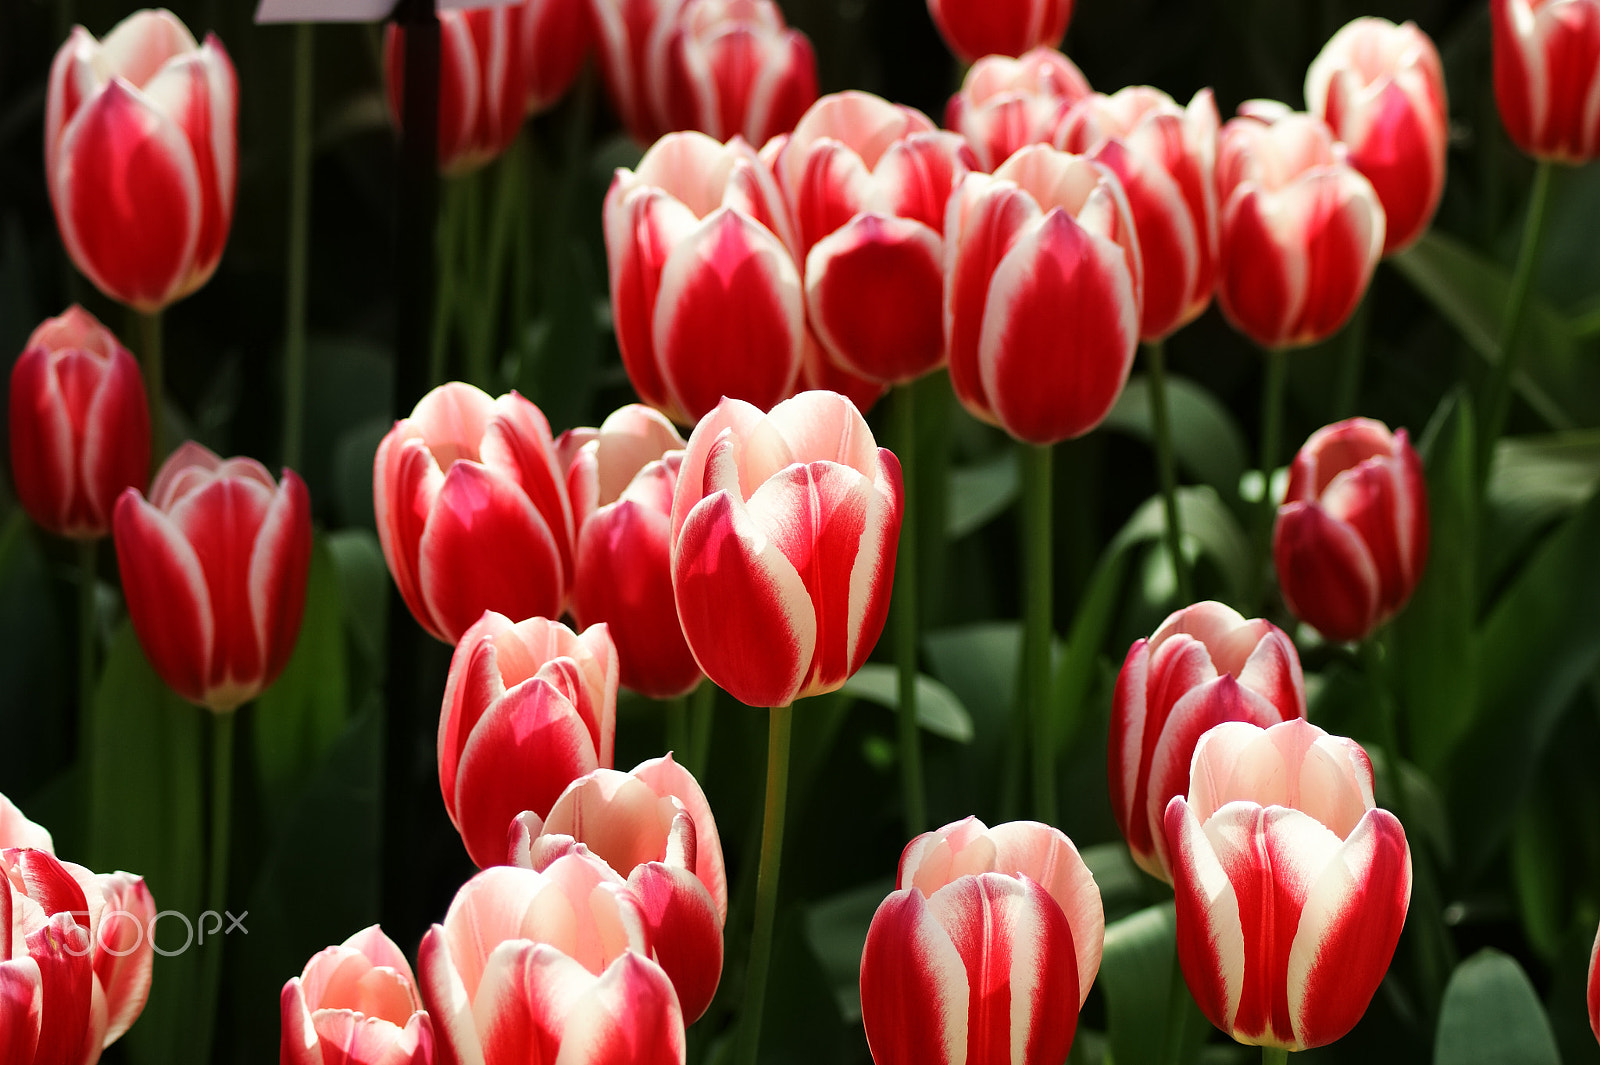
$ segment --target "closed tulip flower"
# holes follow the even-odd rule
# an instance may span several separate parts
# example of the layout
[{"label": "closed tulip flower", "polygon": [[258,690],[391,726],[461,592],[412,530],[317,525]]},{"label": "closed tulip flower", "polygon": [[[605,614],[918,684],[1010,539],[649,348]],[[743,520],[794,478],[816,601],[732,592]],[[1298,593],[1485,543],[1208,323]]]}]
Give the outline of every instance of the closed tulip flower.
[{"label": "closed tulip flower", "polygon": [[622,685],[655,699],[685,695],[701,681],[701,673],[684,640],[677,614],[670,573],[670,513],[685,441],[666,418],[647,406],[632,404],[612,413],[598,429],[569,430],[558,442],[558,452],[570,448],[567,481],[578,531],[575,582],[572,595],[572,613],[581,629],[604,622],[617,648]]},{"label": "closed tulip flower", "polygon": [[10,388],[10,440],[13,480],[20,503],[37,523],[54,534],[81,539],[96,539],[110,532],[113,506],[124,489],[146,487],[150,462],[150,420],[142,380],[136,361],[109,330],[76,304],[59,318],[49,319],[34,330],[22,355],[13,365]]},{"label": "closed tulip flower", "polygon": [[1142,303],[1143,273],[1131,212],[1117,177],[1103,165],[1044,146],[1031,146],[1018,151],[992,175],[969,174],[950,202],[947,224],[945,315],[951,345],[950,372],[955,394],[971,414],[1033,445],[1051,444],[1085,434],[1106,418],[1127,380],[1137,346]]},{"label": "closed tulip flower", "polygon": [[142,10],[126,18],[100,41],[79,25],[56,55],[50,73],[45,124],[45,155],[48,186],[62,240],[75,265],[105,294],[142,312],[155,312],[201,287],[216,269],[230,228],[235,198],[237,142],[237,87],[234,69],[220,41],[212,34],[200,46],[183,23],[166,10]]},{"label": "closed tulip flower", "polygon": [[1398,26],[1382,18],[1361,17],[1344,26],[1327,43],[1308,69],[1305,90],[1308,112],[1323,118],[1347,149],[1349,162],[1370,180],[1386,215],[1385,256],[1410,246],[1428,228],[1443,192],[1448,144],[1448,110],[1441,60],[1433,41],[1411,21]]},{"label": "closed tulip flower", "polygon": [[1057,146],[1089,156],[1115,172],[1128,198],[1144,266],[1144,297],[1140,336],[1147,341],[1161,340],[1199,316],[1209,304],[1215,284],[1217,253],[1217,206],[1214,180],[1219,120],[1211,90],[1200,90],[1185,109],[1159,90],[1132,86],[1110,96],[1092,95],[1073,109],[1056,134]]},{"label": "closed tulip flower", "polygon": [[877,445],[858,409],[836,392],[804,392],[765,413],[747,403],[726,399],[693,430],[683,462],[672,514],[673,582],[685,638],[705,674],[744,704],[781,708],[802,697],[836,690],[863,665],[877,641],[886,618],[903,507],[903,490],[898,459]]},{"label": "closed tulip flower", "polygon": [[446,809],[474,862],[483,868],[504,863],[508,825],[517,814],[528,809],[544,816],[568,784],[584,774],[613,765],[618,667],[616,650],[603,623],[578,635],[559,623],[536,617],[514,624],[502,615],[488,612],[461,637],[451,663],[444,695],[437,744],[440,785]]},{"label": "closed tulip flower", "polygon": [[928,0],[929,12],[946,43],[957,56],[970,63],[988,55],[1019,56],[1033,48],[1057,46],[1065,34],[1073,7],[1073,0]]},{"label": "closed tulip flower", "polygon": [[1315,344],[1338,331],[1360,303],[1385,244],[1384,210],[1371,183],[1349,164],[1329,127],[1316,116],[1290,112],[1280,103],[1256,102],[1241,116],[1229,121],[1220,133],[1217,176],[1220,207],[1218,301],[1231,324],[1263,347],[1275,349]]},{"label": "closed tulip flower", "polygon": [[1040,46],[1016,58],[1004,55],[989,55],[975,62],[966,74],[959,92],[951,97],[945,111],[945,127],[963,134],[975,153],[981,170],[991,172],[1023,146],[1052,143],[1063,118],[1078,102],[1091,94],[1090,84],[1076,65],[1054,48]]},{"label": "closed tulip flower", "polygon": [[1306,715],[1302,668],[1292,641],[1279,628],[1262,619],[1247,620],[1222,603],[1202,602],[1175,612],[1147,639],[1137,640],[1129,650],[1115,686],[1108,749],[1108,775],[1112,808],[1135,861],[1152,876],[1171,882],[1162,824],[1169,799],[1188,792],[1191,757],[1202,734],[1224,721],[1244,721],[1264,727]]},{"label": "closed tulip flower", "polygon": [[195,442],[186,442],[159,469],[147,499],[131,487],[118,499],[113,518],[115,545],[129,616],[148,661],[169,687],[185,699],[223,713],[256,697],[279,676],[294,649],[302,619],[312,542],[309,499],[303,480],[286,468],[279,482],[255,460],[241,457],[224,460]]},{"label": "closed tulip flower", "polygon": [[513,392],[494,399],[468,383],[452,382],[434,389],[418,403],[410,418],[399,421],[379,445],[374,462],[374,505],[380,541],[391,573],[413,616],[432,636],[452,644],[489,609],[517,618],[560,616],[572,581],[574,528],[570,504],[547,421],[536,406]]},{"label": "closed tulip flower", "polygon": [[1428,502],[1422,465],[1404,429],[1391,433],[1383,423],[1358,417],[1317,430],[1293,460],[1284,502],[1279,509],[1273,537],[1274,560],[1283,596],[1292,613],[1332,640],[1362,640],[1402,608],[1421,579],[1429,544]]},{"label": "closed tulip flower", "polygon": [[311,957],[301,976],[290,979],[281,991],[281,1038],[280,1065],[431,1065],[434,1060],[433,1035],[429,1017],[421,1007],[412,970],[401,950],[375,925]]},{"label": "closed tulip flower", "polygon": [[976,1061],[1055,1065],[1065,1060],[1074,1037],[1079,1011],[1099,969],[1104,935],[1104,916],[1099,888],[1071,841],[1057,829],[1035,822],[1013,822],[990,829],[973,816],[911,840],[900,860],[897,888],[876,910],[863,950],[860,976],[863,1022],[875,1065],[952,1065]]},{"label": "closed tulip flower", "polygon": [[635,172],[619,168],[604,203],[604,225],[617,341],[630,379],[642,400],[680,424],[694,424],[726,395],[768,409],[792,392],[799,375],[806,324],[800,277],[793,258],[785,208],[775,182],[755,151],[737,137],[724,146],[698,132],[668,134],[646,153]]},{"label": "closed tulip flower", "polygon": [[1600,0],[1491,0],[1495,92],[1502,121],[1516,147],[1537,159],[1577,165],[1600,157],[1600,108],[1594,103],[1600,91]]},{"label": "closed tulip flower", "polygon": [[1411,888],[1411,859],[1403,827],[1390,812],[1374,808],[1371,765],[1360,746],[1296,718],[1265,729],[1232,721],[1210,730],[1196,747],[1189,794],[1171,799],[1164,822],[1175,885],[1178,959],[1194,999],[1211,1022],[1240,1042],[1299,1050],[1331,1043],[1346,1034],[1361,1017],[1389,965],[1405,919]]}]

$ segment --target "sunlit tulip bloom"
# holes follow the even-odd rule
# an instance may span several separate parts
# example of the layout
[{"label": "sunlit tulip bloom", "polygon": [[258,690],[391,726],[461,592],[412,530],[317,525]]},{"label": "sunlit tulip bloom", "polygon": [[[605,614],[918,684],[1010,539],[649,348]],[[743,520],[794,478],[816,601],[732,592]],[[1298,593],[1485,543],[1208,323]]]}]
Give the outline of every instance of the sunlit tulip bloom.
[{"label": "sunlit tulip bloom", "polygon": [[46,828],[28,819],[17,806],[4,795],[0,793],[0,850],[19,848],[35,849],[54,854],[52,835]]},{"label": "sunlit tulip bloom", "polygon": [[427,1013],[422,1010],[411,968],[401,950],[375,925],[353,935],[341,945],[326,948],[311,958],[300,977],[291,978],[281,991],[281,1038],[280,1065],[431,1065],[434,1060],[432,1028]]},{"label": "sunlit tulip bloom", "polygon": [[1230,323],[1261,346],[1272,349],[1303,346],[1326,339],[1343,326],[1362,299],[1385,243],[1384,211],[1371,183],[1346,161],[1343,149],[1323,120],[1268,101],[1254,101],[1223,127],[1219,140],[1217,176],[1220,205],[1218,301]]},{"label": "sunlit tulip bloom", "polygon": [[959,92],[951,97],[945,111],[945,127],[963,135],[974,150],[981,170],[991,171],[1027,144],[1052,144],[1061,121],[1075,104],[1092,93],[1091,87],[1077,66],[1054,48],[1040,46],[1016,58],[1004,55],[989,55],[977,61],[966,74]]},{"label": "sunlit tulip bloom", "polygon": [[1516,147],[1536,158],[1571,164],[1581,164],[1600,156],[1600,0],[1491,0],[1495,92],[1502,121]]},{"label": "sunlit tulip bloom", "polygon": [[537,407],[514,392],[494,399],[472,385],[454,381],[430,391],[381,441],[374,460],[374,504],[379,537],[389,569],[414,617],[432,636],[452,644],[489,609],[517,618],[559,616],[565,605],[574,570],[572,513],[547,420]]},{"label": "sunlit tulip bloom", "polygon": [[1172,798],[1163,819],[1176,896],[1178,958],[1191,992],[1208,1019],[1239,1042],[1300,1050],[1337,1041],[1360,1019],[1388,967],[1405,920],[1411,888],[1411,858],[1403,827],[1390,812],[1374,808],[1371,765],[1360,745],[1296,718],[1265,729],[1243,722],[1227,722],[1207,732],[1195,750],[1189,794]]},{"label": "sunlit tulip bloom", "polygon": [[572,779],[613,764],[618,667],[617,652],[603,623],[578,635],[559,623],[536,617],[515,624],[500,614],[488,612],[462,636],[453,656],[444,694],[437,744],[440,785],[446,809],[474,862],[483,868],[505,862],[507,827],[518,813],[530,809],[543,816]]},{"label": "sunlit tulip bloom", "polygon": [[1363,640],[1404,606],[1421,577],[1429,546],[1429,508],[1422,464],[1404,428],[1392,433],[1382,423],[1360,417],[1318,429],[1296,455],[1274,530],[1274,556],[1281,590],[1290,611],[1331,640]]},{"label": "sunlit tulip bloom", "polygon": [[1427,230],[1443,192],[1449,134],[1448,110],[1441,60],[1433,41],[1411,21],[1399,26],[1379,17],[1360,17],[1345,26],[1332,37],[1309,67],[1304,88],[1308,111],[1324,119],[1347,148],[1349,162],[1370,180],[1386,214],[1385,256],[1405,249]]},{"label": "sunlit tulip bloom", "polygon": [[185,699],[219,712],[230,711],[255,697],[279,676],[295,647],[302,618],[312,543],[309,496],[301,478],[286,468],[280,483],[256,460],[240,457],[224,460],[192,440],[179,447],[159,469],[147,499],[131,487],[118,499],[113,518],[115,546],[129,615],[147,660],[168,686]]},{"label": "sunlit tulip bloom", "polygon": [[138,364],[113,334],[76,304],[59,317],[45,321],[35,329],[11,373],[9,423],[12,477],[19,502],[35,521],[53,534],[93,540],[110,532],[112,510],[118,496],[127,488],[143,489],[148,482],[151,431],[146,398]]},{"label": "sunlit tulip bloom", "polygon": [[959,58],[970,63],[988,55],[1018,56],[1039,46],[1053,47],[1059,44],[1065,34],[1073,8],[1073,0],[928,0],[929,12],[946,43]]},{"label": "sunlit tulip bloom", "polygon": [[459,890],[443,922],[433,926],[421,942],[418,967],[423,1000],[430,1014],[441,1062],[468,1063],[533,1060],[575,1065],[682,1065],[686,1054],[683,1017],[670,978],[650,957],[650,940],[637,900],[620,877],[599,859],[577,851],[557,858],[539,871],[505,866],[479,872]]},{"label": "sunlit tulip bloom", "polygon": [[155,312],[201,287],[217,268],[227,237],[235,203],[237,140],[237,87],[234,69],[220,41],[212,34],[199,46],[185,25],[166,10],[141,10],[125,18],[101,41],[78,25],[56,55],[50,73],[45,122],[46,176],[62,240],[75,265],[105,294],[142,312]]},{"label": "sunlit tulip bloom", "polygon": [[988,828],[973,816],[912,840],[901,857],[897,886],[876,911],[863,950],[860,975],[863,1021],[875,1065],[952,1065],[976,1061],[1055,1065],[1065,1060],[1075,1033],[1079,1010],[1099,970],[1104,936],[1104,916],[1099,889],[1070,839],[1055,828],[1035,822],[1014,822]]},{"label": "sunlit tulip bloom", "polygon": [[572,596],[572,612],[581,629],[604,621],[617,648],[623,686],[658,700],[684,695],[701,681],[701,673],[683,638],[672,588],[670,568],[670,513],[685,441],[663,415],[648,407],[632,403],[611,414],[598,429],[572,429],[557,441],[558,457],[566,457],[568,487],[577,527],[577,574]]},{"label": "sunlit tulip bloom", "polygon": [[1185,109],[1159,90],[1132,86],[1110,96],[1092,95],[1073,109],[1057,133],[1056,146],[1094,158],[1117,174],[1128,199],[1144,266],[1144,299],[1140,333],[1143,340],[1161,340],[1200,315],[1210,303],[1216,276],[1217,248],[1217,205],[1215,189],[1215,162],[1219,120],[1211,90],[1200,90]]},{"label": "sunlit tulip bloom", "polygon": [[604,225],[617,339],[627,373],[641,399],[680,424],[694,424],[726,396],[768,409],[791,393],[798,378],[806,326],[800,277],[790,250],[792,242],[781,193],[756,152],[739,137],[723,145],[698,132],[668,134],[645,154],[636,171],[619,168],[604,203]]},{"label": "sunlit tulip bloom", "polygon": [[970,413],[1024,441],[1041,446],[1084,435],[1106,418],[1126,382],[1138,342],[1144,277],[1130,209],[1117,177],[1103,165],[1044,146],[1029,146],[1017,152],[992,175],[969,174],[949,203],[946,227],[945,319],[951,345],[950,372],[955,394]]},{"label": "sunlit tulip bloom", "polygon": [[628,774],[602,768],[572,782],[543,820],[531,812],[521,814],[511,828],[511,864],[539,870],[579,843],[623,876],[640,904],[657,960],[673,981],[686,1023],[693,1023],[709,1006],[720,979],[723,957],[723,928],[727,914],[727,881],[715,818],[695,777],[668,756],[644,762]]},{"label": "sunlit tulip bloom", "polygon": [[902,471],[894,454],[878,447],[866,422],[848,399],[833,392],[804,392],[765,413],[747,403],[726,399],[694,428],[683,462],[673,506],[673,583],[685,636],[701,668],[714,682],[747,705],[781,707],[803,697],[838,689],[863,665],[877,641],[886,618],[903,507]]},{"label": "sunlit tulip bloom", "polygon": [[1129,650],[1115,686],[1108,749],[1108,777],[1113,812],[1136,862],[1154,877],[1171,881],[1162,824],[1169,799],[1188,792],[1191,759],[1201,735],[1224,721],[1245,721],[1264,727],[1306,714],[1302,669],[1294,645],[1285,633],[1264,619],[1246,619],[1220,602],[1201,602],[1173,613],[1150,638],[1137,640]]}]

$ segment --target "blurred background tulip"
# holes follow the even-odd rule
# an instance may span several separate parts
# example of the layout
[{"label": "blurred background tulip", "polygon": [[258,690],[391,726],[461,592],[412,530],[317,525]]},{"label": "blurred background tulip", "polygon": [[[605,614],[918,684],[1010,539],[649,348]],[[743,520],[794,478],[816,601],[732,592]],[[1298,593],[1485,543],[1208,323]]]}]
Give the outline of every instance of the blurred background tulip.
[{"label": "blurred background tulip", "polygon": [[960,90],[949,98],[945,113],[945,127],[961,133],[972,147],[982,171],[991,172],[1019,149],[1028,145],[1052,143],[1062,120],[1077,103],[1091,93],[1090,84],[1075,64],[1054,48],[1040,46],[1016,58],[1004,55],[988,55],[974,63],[965,75]]},{"label": "blurred background tulip", "polygon": [[1283,631],[1264,619],[1246,619],[1224,604],[1204,601],[1173,613],[1149,638],[1134,642],[1119,673],[1113,696],[1107,770],[1112,808],[1135,862],[1151,875],[1170,882],[1172,876],[1162,826],[1169,799],[1188,792],[1192,756],[1202,734],[1224,721],[1244,721],[1263,727],[1306,715],[1306,701],[1301,664],[1293,643]]},{"label": "blurred background tulip", "polygon": [[279,483],[261,464],[244,456],[224,460],[192,440],[176,450],[159,469],[147,499],[131,487],[118,500],[113,517],[115,545],[129,616],[151,666],[181,697],[219,712],[230,711],[252,699],[273,682],[286,665],[299,635],[312,545],[309,498],[303,481],[286,468]]},{"label": "blurred background tulip", "polygon": [[1176,893],[1178,958],[1195,1001],[1213,1024],[1242,1043],[1302,1050],[1336,1041],[1360,1020],[1388,967],[1406,917],[1411,889],[1411,857],[1404,829],[1394,815],[1374,807],[1371,766],[1360,745],[1296,718],[1265,729],[1234,721],[1209,730],[1196,747],[1189,794],[1171,799],[1164,822]]},{"label": "blurred background tulip", "polygon": [[421,1007],[412,970],[403,953],[376,924],[351,936],[343,944],[326,948],[308,961],[301,975],[286,982],[281,995],[282,1012],[280,1065],[433,1065],[435,1040],[428,1015]]},{"label": "blurred background tulip", "polygon": [[1385,424],[1357,417],[1320,429],[1303,445],[1292,463],[1285,498],[1279,509],[1273,537],[1274,559],[1284,599],[1292,613],[1331,640],[1363,640],[1404,606],[1421,577],[1429,547],[1429,509],[1423,466],[1404,429],[1391,433]]},{"label": "blurred background tulip", "polygon": [[1591,950],[1586,991],[1586,998],[1591,1029],[1600,1041],[1600,933],[1597,933],[1595,944]]},{"label": "blurred background tulip", "polygon": [[1491,0],[1494,86],[1501,119],[1512,141],[1523,151],[1538,159],[1580,165],[1600,156],[1600,110],[1594,102],[1600,90],[1600,0]]},{"label": "blurred background tulip", "polygon": [[959,58],[970,63],[990,54],[1018,56],[1038,46],[1054,47],[1062,41],[1073,10],[1073,0],[928,0],[928,10],[946,43]]},{"label": "blurred background tulip", "polygon": [[77,304],[59,317],[47,320],[35,329],[11,371],[9,428],[13,482],[20,503],[40,526],[56,535],[93,540],[110,532],[113,506],[124,488],[144,489],[150,466],[150,418],[138,365],[114,335]]},{"label": "blurred background tulip", "polygon": [[203,285],[217,268],[231,224],[235,199],[237,147],[237,87],[234,67],[214,34],[199,46],[185,25],[167,10],[143,10],[125,18],[101,41],[79,25],[58,52],[51,70],[45,129],[45,159],[51,200],[64,245],[79,269],[105,294],[144,313],[160,310]]}]

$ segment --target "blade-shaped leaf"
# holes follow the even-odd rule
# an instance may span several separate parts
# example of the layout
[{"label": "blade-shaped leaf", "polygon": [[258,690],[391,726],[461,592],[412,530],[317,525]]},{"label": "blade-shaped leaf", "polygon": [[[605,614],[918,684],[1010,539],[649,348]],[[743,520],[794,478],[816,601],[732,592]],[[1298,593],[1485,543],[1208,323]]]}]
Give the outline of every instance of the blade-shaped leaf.
[{"label": "blade-shaped leaf", "polygon": [[1434,1065],[1559,1065],[1560,1058],[1547,1016],[1526,974],[1514,959],[1498,951],[1486,949],[1463,961],[1454,971],[1445,992],[1435,1045]]},{"label": "blade-shaped leaf", "polygon": [[[1250,463],[1243,435],[1229,411],[1205,388],[1187,379],[1169,375],[1166,382],[1166,394],[1174,455],[1180,467],[1193,476],[1223,492],[1236,492],[1240,477]],[[1149,378],[1142,373],[1130,378],[1104,424],[1105,428],[1125,432],[1147,442],[1153,439]]]},{"label": "blade-shaped leaf", "polygon": [[[952,691],[942,683],[924,674],[919,674],[917,681],[917,716],[919,725],[931,733],[962,743],[970,742],[973,735],[973,725],[970,715]],[[898,671],[894,666],[881,663],[868,663],[845,683],[845,693],[897,711],[899,704]]]}]

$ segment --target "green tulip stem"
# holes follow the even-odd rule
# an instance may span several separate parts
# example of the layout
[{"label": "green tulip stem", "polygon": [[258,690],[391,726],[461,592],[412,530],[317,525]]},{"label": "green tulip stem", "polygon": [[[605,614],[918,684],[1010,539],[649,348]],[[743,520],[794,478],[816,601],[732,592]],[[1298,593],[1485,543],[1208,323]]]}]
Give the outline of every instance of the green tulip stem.
[{"label": "green tulip stem", "polygon": [[1289,1051],[1286,1047],[1262,1046],[1262,1065],[1287,1065]]},{"label": "green tulip stem", "polygon": [[1271,349],[1266,352],[1265,374],[1263,383],[1259,469],[1262,483],[1257,524],[1257,545],[1255,570],[1256,594],[1252,597],[1257,613],[1264,603],[1270,583],[1272,528],[1276,510],[1272,481],[1280,449],[1287,374],[1287,359],[1284,349]]},{"label": "green tulip stem", "polygon": [[1165,528],[1167,549],[1171,560],[1180,605],[1188,605],[1194,601],[1191,573],[1182,550],[1182,522],[1177,497],[1176,473],[1166,389],[1165,341],[1155,340],[1144,344],[1148,368],[1150,411],[1157,463],[1166,516]]},{"label": "green tulip stem", "polygon": [[1034,817],[1045,824],[1054,824],[1056,811],[1055,750],[1051,713],[1052,557],[1052,448],[1023,444],[1022,449],[1023,562],[1022,571],[1022,596],[1025,607],[1022,658],[1022,672],[1018,688],[1030,727],[1029,744],[1032,753]]},{"label": "green tulip stem", "polygon": [[[97,677],[96,660],[97,609],[96,604],[96,567],[98,540],[84,539],[77,543],[79,567],[78,580],[78,746],[80,764],[84,767],[86,786],[93,792],[97,775],[89,771],[92,755],[93,703]],[[94,811],[97,807],[91,795],[87,802],[87,808]]]},{"label": "green tulip stem", "polygon": [[777,908],[779,879],[787,800],[792,722],[792,706],[783,706],[770,709],[767,779],[753,934],[749,966],[746,974],[744,1012],[739,1031],[737,1060],[745,1065],[756,1065]]},{"label": "green tulip stem", "polygon": [[688,697],[688,738],[685,766],[698,781],[704,783],[714,722],[714,713],[717,688],[708,680],[702,679],[699,685]]},{"label": "green tulip stem", "polygon": [[153,470],[159,468],[167,453],[165,434],[163,395],[163,312],[159,310],[139,315],[140,333],[140,356],[149,412],[151,437],[151,454]]},{"label": "green tulip stem", "polygon": [[[209,865],[207,895],[209,909],[219,915],[226,913],[232,798],[233,755],[236,711],[208,712],[211,719],[211,745],[212,749]],[[210,1061],[215,1029],[223,960],[222,938],[204,945],[203,965],[202,1006],[200,1018],[199,1061]]]},{"label": "green tulip stem", "polygon": [[284,467],[299,469],[304,426],[306,379],[306,314],[308,283],[310,189],[311,184],[315,38],[313,24],[303,23],[296,27],[295,37],[290,166],[290,185],[286,301],[283,436],[281,454]]},{"label": "green tulip stem", "polygon": [[1161,1058],[1161,1065],[1177,1065],[1181,1062],[1186,1035],[1186,1024],[1189,1012],[1188,1003],[1191,996],[1175,948],[1169,978],[1169,984]]},{"label": "green tulip stem", "polygon": [[902,471],[903,491],[902,521],[894,577],[893,600],[896,656],[898,664],[898,733],[905,836],[908,840],[926,830],[926,816],[917,707],[918,649],[916,439],[917,435],[914,382],[895,387],[892,398],[893,435]]},{"label": "green tulip stem", "polygon": [[1369,310],[1371,302],[1370,288],[1357,306],[1340,336],[1340,365],[1334,415],[1337,421],[1359,414],[1359,396],[1363,375],[1368,333]]}]

